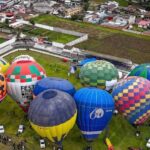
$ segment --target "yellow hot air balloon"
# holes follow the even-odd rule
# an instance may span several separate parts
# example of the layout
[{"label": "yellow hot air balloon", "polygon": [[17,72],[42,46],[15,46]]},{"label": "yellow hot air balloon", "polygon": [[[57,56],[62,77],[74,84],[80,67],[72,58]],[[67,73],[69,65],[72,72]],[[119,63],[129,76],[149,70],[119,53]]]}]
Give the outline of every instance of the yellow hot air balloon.
[{"label": "yellow hot air balloon", "polygon": [[64,138],[68,133],[75,123],[77,115],[77,111],[75,102],[72,97],[68,94],[58,90],[50,89],[45,91],[44,91],[37,96],[36,97],[31,103],[29,109],[28,115],[31,125],[36,132],[42,137],[47,138],[56,144],[57,149],[61,150],[62,148],[62,142]]},{"label": "yellow hot air balloon", "polygon": [[8,62],[7,62],[2,58],[0,58],[0,71],[1,73],[5,73],[10,65]]}]

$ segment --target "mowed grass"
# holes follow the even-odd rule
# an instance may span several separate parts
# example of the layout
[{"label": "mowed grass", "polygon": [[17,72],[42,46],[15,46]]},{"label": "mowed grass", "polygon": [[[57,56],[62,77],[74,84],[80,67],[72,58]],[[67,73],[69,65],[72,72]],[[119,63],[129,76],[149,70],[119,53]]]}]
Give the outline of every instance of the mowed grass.
[{"label": "mowed grass", "polygon": [[0,38],[0,44],[6,41],[4,38]]},{"label": "mowed grass", "polygon": [[90,34],[89,35],[89,39],[86,41],[75,46],[83,49],[100,53],[112,55],[129,59],[136,63],[142,63],[149,62],[150,60],[150,36],[139,35],[125,32],[119,30],[102,27],[98,25],[88,24],[90,23],[76,22],[60,18],[54,16],[46,15],[40,15],[40,16],[33,19],[35,22],[63,28],[77,31]]},{"label": "mowed grass", "polygon": [[44,37],[44,38],[46,37],[48,41],[53,42],[53,41],[56,42],[63,43],[65,44],[74,40],[78,38],[78,37],[71,35],[58,32],[51,31],[40,28],[31,28],[31,31],[30,28],[26,27],[23,28],[26,28],[30,30],[27,30],[24,32],[25,34],[34,36],[39,37]]},{"label": "mowed grass", "polygon": [[[13,100],[8,96],[7,96],[4,101],[0,104],[0,124],[3,124],[5,128],[6,134],[13,138],[13,141],[17,143],[22,140],[26,140],[27,142],[26,144],[27,150],[40,150],[39,143],[39,138],[40,138],[30,126],[29,122],[25,116],[25,114]],[[136,138],[134,134],[136,130],[120,115],[116,115],[118,116],[114,116],[109,125],[109,137],[116,150],[127,150],[127,147],[131,146],[138,147],[142,147],[145,149],[146,140],[145,139],[150,136],[150,127],[146,126],[147,125],[140,127],[141,132],[141,136]],[[47,75],[53,77],[53,76],[57,77],[61,77],[67,79],[72,82],[74,86],[78,89],[82,87],[80,83],[79,79],[76,79],[75,75],[71,75],[68,79],[67,75],[69,68],[69,63],[65,63],[60,59],[46,55],[37,52],[27,51],[20,51],[13,53],[5,57],[6,60],[10,62],[17,56],[21,54],[27,54],[35,58],[35,60],[39,63],[45,68]],[[81,137],[81,133],[77,127],[76,124],[69,134],[65,139],[63,143],[64,147],[64,150],[83,150],[84,148],[87,144],[83,138]],[[104,143],[104,136],[106,132],[105,129],[102,134],[93,143],[93,149],[96,150],[107,150],[107,148],[105,144]],[[18,128],[19,124],[24,124],[26,128],[24,133],[18,137],[15,134]],[[6,150],[10,150],[10,147],[2,144],[0,144],[0,149]],[[47,146],[46,150],[51,150],[52,148],[52,143],[48,142],[48,139],[47,141]]]}]

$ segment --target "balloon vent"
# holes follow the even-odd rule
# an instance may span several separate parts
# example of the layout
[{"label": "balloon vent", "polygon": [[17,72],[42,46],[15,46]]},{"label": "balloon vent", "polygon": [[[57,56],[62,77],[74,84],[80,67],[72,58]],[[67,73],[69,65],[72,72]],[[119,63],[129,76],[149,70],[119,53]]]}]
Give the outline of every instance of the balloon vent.
[{"label": "balloon vent", "polygon": [[56,96],[57,94],[57,92],[55,91],[48,91],[44,93],[43,96],[44,99],[50,99]]}]

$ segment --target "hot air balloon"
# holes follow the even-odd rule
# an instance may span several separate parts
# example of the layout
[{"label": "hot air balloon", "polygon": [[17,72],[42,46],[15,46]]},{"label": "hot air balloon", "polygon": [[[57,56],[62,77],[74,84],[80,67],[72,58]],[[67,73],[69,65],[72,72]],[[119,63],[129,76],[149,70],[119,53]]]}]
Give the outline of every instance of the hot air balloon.
[{"label": "hot air balloon", "polygon": [[117,83],[113,90],[112,95],[115,101],[116,107],[129,122],[134,125],[140,125],[142,124],[149,118],[150,114],[150,81],[141,77],[126,77],[128,78],[124,79]]},{"label": "hot air balloon", "polygon": [[82,66],[90,62],[93,62],[97,60],[95,57],[91,57],[93,58],[86,58],[79,62],[79,66]]},{"label": "hot air balloon", "polygon": [[81,83],[86,86],[99,87],[102,89],[110,90],[117,82],[118,77],[119,77],[117,68],[112,64],[106,61],[101,60],[97,60],[99,61],[90,62],[86,64],[82,67],[79,75]]},{"label": "hot air balloon", "polygon": [[28,111],[28,109],[30,102],[33,98],[32,92],[35,84],[36,84],[36,82],[42,79],[46,76],[46,74],[44,70],[38,63],[28,60],[21,60],[23,61],[19,61],[12,63],[12,64],[9,68],[6,73],[7,87],[7,91],[10,96],[19,104],[22,109],[26,112]]},{"label": "hot air balloon", "polygon": [[111,95],[106,91],[93,87],[84,87],[86,88],[82,88],[75,93],[74,97],[77,107],[78,112],[77,119],[77,124],[82,133],[84,138],[88,141],[92,141],[96,138],[97,138],[100,133],[104,130],[111,118],[113,113],[114,107],[114,101]]},{"label": "hot air balloon", "polygon": [[9,66],[9,63],[7,62],[2,58],[0,58],[0,71],[1,73],[5,73],[7,70]]},{"label": "hot air balloon", "polygon": [[144,63],[146,64],[142,64],[138,66],[137,66],[130,72],[128,76],[138,76],[143,77],[149,80],[150,80],[150,63]]},{"label": "hot air balloon", "polygon": [[6,81],[5,77],[1,72],[0,75],[0,102],[5,98],[6,94]]},{"label": "hot air balloon", "polygon": [[34,61],[36,60],[32,57],[28,55],[20,55],[16,57],[15,58],[12,62],[13,64],[15,62],[25,60],[23,61],[27,60]]},{"label": "hot air balloon", "polygon": [[61,91],[67,92],[69,94],[73,96],[75,92],[75,89],[73,85],[67,80],[59,78],[53,77],[47,77],[37,82],[33,91],[33,94],[36,96],[43,91],[49,89],[57,89]]},{"label": "hot air balloon", "polygon": [[44,91],[41,93],[31,102],[28,113],[28,117],[32,127],[41,137],[46,137],[57,145],[57,150],[61,150],[62,148],[62,142],[64,138],[68,133],[70,129],[74,126],[76,120],[77,112],[75,101],[73,99],[70,95],[64,92],[57,90],[51,89],[47,89],[49,90]]}]

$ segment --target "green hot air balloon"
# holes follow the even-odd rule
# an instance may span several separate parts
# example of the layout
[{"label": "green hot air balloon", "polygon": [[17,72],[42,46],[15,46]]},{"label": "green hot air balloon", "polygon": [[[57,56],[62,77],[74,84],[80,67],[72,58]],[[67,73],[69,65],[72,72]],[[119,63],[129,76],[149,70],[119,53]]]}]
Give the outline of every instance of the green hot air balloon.
[{"label": "green hot air balloon", "polygon": [[112,88],[117,82],[119,76],[117,68],[111,63],[103,60],[99,60],[97,61],[91,62],[86,64],[82,67],[79,75],[81,83],[85,86],[99,87],[99,88],[108,90],[112,89]]}]

